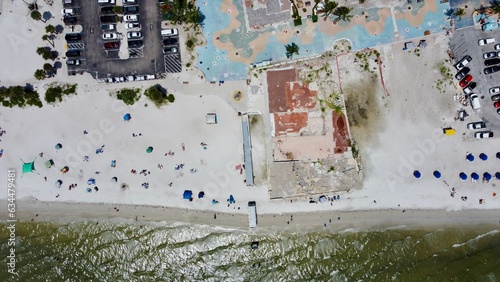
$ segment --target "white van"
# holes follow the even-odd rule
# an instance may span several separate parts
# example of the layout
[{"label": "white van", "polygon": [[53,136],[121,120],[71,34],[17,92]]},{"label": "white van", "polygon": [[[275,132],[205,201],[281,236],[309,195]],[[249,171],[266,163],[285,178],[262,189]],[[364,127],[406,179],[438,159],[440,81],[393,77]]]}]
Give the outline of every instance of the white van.
[{"label": "white van", "polygon": [[476,94],[471,94],[470,96],[470,100],[471,106],[473,110],[477,110],[477,109],[481,108],[481,107],[478,95]]},{"label": "white van", "polygon": [[173,36],[178,34],[178,30],[176,29],[163,29],[165,30],[161,30],[161,35],[164,37]]}]

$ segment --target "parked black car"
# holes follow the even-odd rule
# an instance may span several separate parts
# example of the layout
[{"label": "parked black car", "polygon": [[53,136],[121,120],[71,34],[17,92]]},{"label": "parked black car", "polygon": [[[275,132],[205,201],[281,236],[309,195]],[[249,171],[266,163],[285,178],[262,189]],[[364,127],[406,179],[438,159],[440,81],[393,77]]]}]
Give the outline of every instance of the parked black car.
[{"label": "parked black car", "polygon": [[488,59],[484,61],[485,66],[489,66],[493,65],[500,64],[500,58],[491,58],[493,59]]},{"label": "parked black car", "polygon": [[106,6],[101,8],[101,13],[106,14],[110,14],[114,13],[114,6]]},{"label": "parked black car", "polygon": [[128,41],[128,47],[130,48],[134,48],[141,47],[143,45],[143,41],[141,40],[135,40],[133,41]]},{"label": "parked black car", "polygon": [[123,13],[126,14],[138,14],[139,12],[139,6],[123,6]]},{"label": "parked black car", "polygon": [[73,42],[80,41],[82,37],[80,33],[70,33],[65,35],[65,40],[68,42]]},{"label": "parked black car", "polygon": [[67,25],[76,25],[77,23],[77,18],[75,17],[64,17],[63,20],[64,24]]},{"label": "parked black car", "polygon": [[470,68],[466,67],[462,68],[455,76],[455,77],[457,80],[461,80],[470,72]]},{"label": "parked black car", "polygon": [[66,56],[69,57],[78,57],[82,55],[82,51],[78,50],[70,50],[66,52]]},{"label": "parked black car", "polygon": [[494,67],[489,67],[484,69],[484,74],[489,74],[500,71],[500,66],[492,66]]},{"label": "parked black car", "polygon": [[100,21],[103,23],[115,23],[117,22],[117,18],[116,15],[110,15],[108,16],[102,16],[100,17]]},{"label": "parked black car", "polygon": [[175,44],[178,42],[178,39],[174,37],[171,37],[163,40],[163,45],[166,46],[170,45]]}]

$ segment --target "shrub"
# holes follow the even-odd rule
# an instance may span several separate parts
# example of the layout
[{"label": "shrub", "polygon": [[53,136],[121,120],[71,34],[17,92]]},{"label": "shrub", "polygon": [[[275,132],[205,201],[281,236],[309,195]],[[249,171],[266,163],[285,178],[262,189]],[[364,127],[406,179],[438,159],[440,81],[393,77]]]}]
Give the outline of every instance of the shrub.
[{"label": "shrub", "polygon": [[22,108],[27,105],[32,106],[42,107],[42,104],[40,100],[37,92],[33,90],[33,88],[29,85],[23,86],[12,86],[8,88],[4,87],[0,87],[0,101],[2,104],[2,106],[12,108],[13,106],[17,106]]},{"label": "shrub", "polygon": [[122,100],[125,104],[130,105],[132,105],[139,100],[140,96],[140,88],[136,88],[128,89],[130,88],[125,88],[120,90],[116,93],[117,95],[117,99]]},{"label": "shrub", "polygon": [[45,101],[48,103],[62,102],[64,94],[65,95],[76,94],[76,89],[77,85],[75,84],[71,84],[73,85],[57,85],[53,87],[49,87],[45,93]]},{"label": "shrub", "polygon": [[167,96],[166,94],[166,90],[158,84],[157,84],[150,87],[145,90],[144,95],[150,99],[158,108],[166,104],[171,100],[175,100],[174,96],[171,94]]}]

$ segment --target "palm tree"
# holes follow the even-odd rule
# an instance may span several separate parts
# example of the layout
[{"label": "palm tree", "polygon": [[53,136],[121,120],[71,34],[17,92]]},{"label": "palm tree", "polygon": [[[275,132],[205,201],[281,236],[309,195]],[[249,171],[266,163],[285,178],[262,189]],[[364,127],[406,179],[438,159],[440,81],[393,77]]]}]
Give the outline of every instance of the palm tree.
[{"label": "palm tree", "polygon": [[456,9],[451,8],[446,10],[445,9],[444,15],[448,17],[447,18],[448,20],[452,18],[454,14],[455,10]]},{"label": "palm tree", "polygon": [[34,74],[34,77],[38,80],[42,80],[46,78],[46,72],[42,69],[37,69]]},{"label": "palm tree", "polygon": [[201,12],[199,7],[198,6],[194,6],[193,8],[188,10],[186,14],[186,21],[193,24],[195,26],[193,27],[203,26],[203,22],[205,18],[205,15]]},{"label": "palm tree", "polygon": [[287,58],[288,58],[292,59],[293,55],[294,54],[299,55],[299,46],[296,44],[292,42],[293,43],[285,45],[286,50],[286,54]]},{"label": "palm tree", "polygon": [[500,4],[496,4],[490,8],[490,11],[495,14],[500,14]]},{"label": "palm tree", "polygon": [[326,20],[332,13],[333,15],[335,10],[338,6],[338,4],[339,3],[328,0],[325,0],[323,7],[319,10],[318,11],[319,13],[323,13],[323,16]]},{"label": "palm tree", "polygon": [[50,73],[51,73],[52,69],[53,69],[52,64],[48,63],[46,63],[43,65],[43,69],[47,74]]},{"label": "palm tree", "polygon": [[464,8],[458,8],[452,13],[453,17],[458,17],[459,22],[460,21],[462,16],[463,16],[467,13],[466,12]]},{"label": "palm tree", "polygon": [[51,58],[51,53],[49,49],[47,48],[49,47],[39,47],[38,49],[37,47],[36,53],[40,55],[41,55],[44,60],[47,60]]},{"label": "palm tree", "polygon": [[54,26],[50,24],[45,27],[46,33],[52,34],[56,33],[56,30]]},{"label": "palm tree", "polygon": [[39,11],[35,10],[31,12],[31,17],[35,20],[40,20],[41,18],[41,13]]},{"label": "palm tree", "polygon": [[42,37],[42,40],[47,41],[50,45],[51,43],[52,47],[55,47],[54,44],[51,39],[52,39],[51,36],[50,36],[46,34],[45,33]]},{"label": "palm tree", "polygon": [[333,14],[337,16],[336,22],[337,21],[342,20],[346,21],[350,21],[350,20],[352,17],[352,15],[349,15],[353,8],[350,8],[345,6],[341,6],[341,7],[336,8]]}]

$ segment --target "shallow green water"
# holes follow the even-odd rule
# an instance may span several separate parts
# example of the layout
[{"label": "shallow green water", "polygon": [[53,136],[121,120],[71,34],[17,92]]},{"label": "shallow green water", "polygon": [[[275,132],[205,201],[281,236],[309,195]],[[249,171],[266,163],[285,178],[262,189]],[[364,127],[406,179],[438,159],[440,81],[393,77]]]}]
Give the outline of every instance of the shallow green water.
[{"label": "shallow green water", "polygon": [[[492,229],[444,229],[431,231],[425,230],[392,229],[371,231],[346,231],[332,234],[328,229],[286,230],[261,229],[253,233],[245,231],[184,224],[150,223],[141,227],[137,223],[99,222],[82,221],[74,223],[37,223],[33,222],[17,223],[16,230],[17,276],[10,276],[4,263],[0,268],[0,281],[391,281],[500,281],[500,231]],[[8,234],[5,223],[0,230],[0,249],[4,262],[8,252]],[[260,241],[260,249],[250,250],[250,241]]]}]

